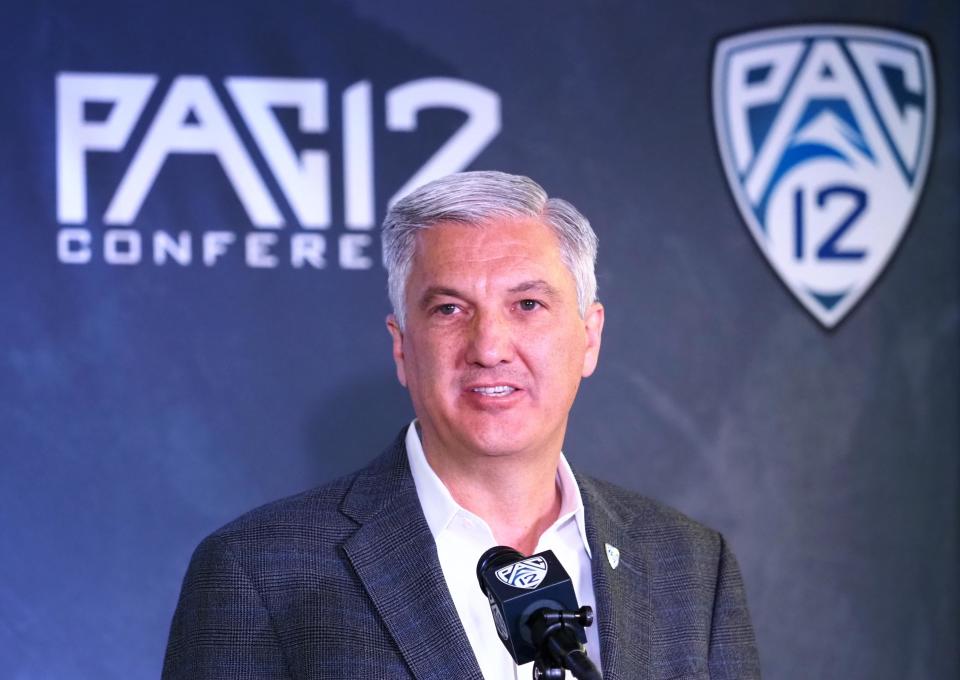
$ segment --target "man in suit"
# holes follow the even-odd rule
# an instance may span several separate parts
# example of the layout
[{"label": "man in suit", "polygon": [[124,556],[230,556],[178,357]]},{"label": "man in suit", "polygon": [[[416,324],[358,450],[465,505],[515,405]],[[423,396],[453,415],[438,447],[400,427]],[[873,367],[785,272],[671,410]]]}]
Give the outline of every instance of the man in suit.
[{"label": "man in suit", "polygon": [[531,669],[516,667],[499,641],[489,608],[473,574],[478,557],[491,545],[509,545],[526,554],[552,549],[570,574],[579,602],[593,606],[597,623],[588,629],[587,651],[607,680],[758,679],[758,661],[737,564],[720,535],[662,506],[614,486],[574,474],[560,453],[568,417],[581,379],[593,373],[599,353],[605,311],[596,298],[595,264],[597,239],[587,220],[570,203],[550,198],[530,179],[491,171],[450,175],[418,189],[391,208],[383,227],[383,247],[393,313],[387,318],[398,378],[409,391],[417,418],[372,465],[344,479],[253,511],[204,539],[193,556],[173,620],[164,668],[164,678],[336,678],[496,679],[530,677]]}]

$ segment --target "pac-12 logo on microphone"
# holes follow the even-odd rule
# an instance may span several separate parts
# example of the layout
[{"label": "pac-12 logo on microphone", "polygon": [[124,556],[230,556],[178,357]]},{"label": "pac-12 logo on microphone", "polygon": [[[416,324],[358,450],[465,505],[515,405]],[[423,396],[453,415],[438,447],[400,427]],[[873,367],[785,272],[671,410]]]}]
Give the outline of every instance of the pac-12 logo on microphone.
[{"label": "pac-12 logo on microphone", "polygon": [[827,328],[836,325],[865,294],[889,261],[906,230],[924,182],[930,156],[934,125],[934,75],[929,49],[923,40],[897,31],[863,27],[809,25],[751,32],[726,39],[717,45],[713,71],[713,103],[715,127],[724,168],[742,217],[770,264],[807,310]]},{"label": "pac-12 logo on microphone", "polygon": [[543,582],[548,570],[547,561],[541,556],[535,556],[520,561],[499,569],[495,573],[497,578],[503,583],[514,587],[526,589],[535,589]]}]

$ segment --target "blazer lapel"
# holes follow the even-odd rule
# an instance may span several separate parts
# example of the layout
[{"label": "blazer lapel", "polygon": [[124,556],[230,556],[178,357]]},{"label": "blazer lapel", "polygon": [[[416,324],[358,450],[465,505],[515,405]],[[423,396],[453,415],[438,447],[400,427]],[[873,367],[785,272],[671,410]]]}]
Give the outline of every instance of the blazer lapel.
[{"label": "blazer lapel", "polygon": [[342,511],[362,526],[345,544],[346,553],[377,611],[393,637],[404,659],[418,680],[445,680],[452,678],[484,680],[451,598],[438,560],[435,543],[422,512],[408,464],[401,434],[391,449],[359,475],[343,503]]},{"label": "blazer lapel", "polygon": [[[594,482],[588,478],[578,477],[585,509],[586,532],[592,555],[592,578],[597,608],[596,616],[600,639],[602,671],[605,680],[643,680],[651,677],[650,636],[652,625],[647,561],[635,540],[631,540],[625,530],[629,520],[605,502]],[[613,566],[607,552],[607,544],[619,551],[617,566]]]}]

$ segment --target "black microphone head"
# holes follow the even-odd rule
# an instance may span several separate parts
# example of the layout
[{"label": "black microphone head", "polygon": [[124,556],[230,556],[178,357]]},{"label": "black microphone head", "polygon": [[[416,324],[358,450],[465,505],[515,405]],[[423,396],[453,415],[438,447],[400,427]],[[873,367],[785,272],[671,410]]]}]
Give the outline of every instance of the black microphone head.
[{"label": "black microphone head", "polygon": [[489,549],[483,553],[478,562],[477,567],[477,575],[481,590],[485,595],[489,597],[488,590],[483,575],[491,568],[496,568],[514,562],[522,560],[523,556],[520,552],[508,546],[501,545]]},{"label": "black microphone head", "polygon": [[[541,609],[572,611],[578,608],[575,592],[569,576],[554,554],[549,550],[527,557],[510,547],[498,546],[485,552],[478,562],[477,573],[481,589],[489,601],[497,631],[506,648],[518,665],[533,661],[537,653],[529,624],[531,617]],[[585,643],[585,636],[582,630],[577,635]]]}]

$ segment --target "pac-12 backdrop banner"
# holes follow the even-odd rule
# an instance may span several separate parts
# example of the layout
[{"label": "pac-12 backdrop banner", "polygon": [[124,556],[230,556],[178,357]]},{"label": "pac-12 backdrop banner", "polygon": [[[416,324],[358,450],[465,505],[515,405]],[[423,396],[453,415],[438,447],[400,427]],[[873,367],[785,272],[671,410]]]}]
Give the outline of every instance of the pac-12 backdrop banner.
[{"label": "pac-12 backdrop banner", "polygon": [[908,1],[403,3],[331,2],[20,3],[7,8],[0,26],[4,95],[0,115],[0,447],[0,676],[14,678],[156,678],[179,585],[192,549],[204,535],[251,507],[332,479],[370,460],[413,414],[392,369],[384,318],[388,311],[377,229],[389,201],[430,178],[465,168],[527,173],[589,215],[600,238],[599,290],[608,318],[600,369],[582,388],[564,449],[577,468],[662,500],[725,532],[741,560],[766,677],[779,679],[936,680],[958,677],[960,323],[957,3]]}]

